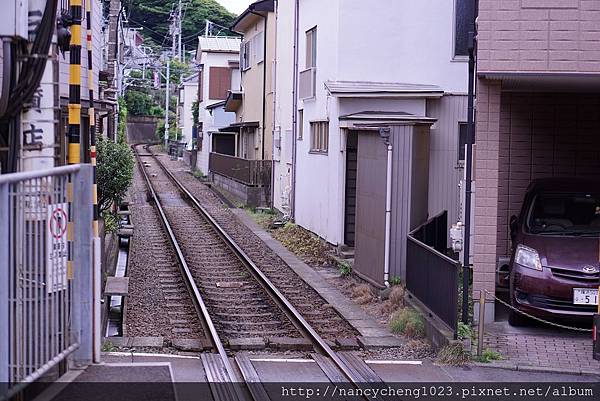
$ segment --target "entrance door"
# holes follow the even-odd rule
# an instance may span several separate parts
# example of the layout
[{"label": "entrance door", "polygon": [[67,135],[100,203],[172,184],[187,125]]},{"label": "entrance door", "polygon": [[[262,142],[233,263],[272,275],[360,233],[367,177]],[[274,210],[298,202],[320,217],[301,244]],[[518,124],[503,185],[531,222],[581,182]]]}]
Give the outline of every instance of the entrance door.
[{"label": "entrance door", "polygon": [[348,131],[346,148],[345,195],[344,233],[344,243],[350,247],[354,247],[355,241],[356,205],[356,191],[357,169],[358,143],[357,131]]}]

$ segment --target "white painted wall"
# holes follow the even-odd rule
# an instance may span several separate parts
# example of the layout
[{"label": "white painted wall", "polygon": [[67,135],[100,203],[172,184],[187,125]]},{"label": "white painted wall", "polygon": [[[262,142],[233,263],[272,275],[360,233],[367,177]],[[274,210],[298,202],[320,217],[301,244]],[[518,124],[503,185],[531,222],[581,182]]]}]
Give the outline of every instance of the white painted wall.
[{"label": "white painted wall", "polygon": [[[355,98],[351,99],[339,99],[328,95],[324,86],[325,81],[358,81],[391,82],[438,85],[447,93],[467,93],[467,60],[453,60],[454,1],[424,0],[415,1],[407,0],[330,0],[326,2],[318,0],[301,0],[300,5],[299,38],[299,71],[305,70],[305,31],[317,26],[317,92],[314,98],[299,101],[298,108],[304,110],[304,138],[297,141],[296,222],[334,244],[343,242],[343,213],[345,172],[344,133],[339,127],[338,116],[361,111],[402,111],[420,115],[427,115],[426,101],[422,99],[402,100]],[[275,130],[281,132],[283,149],[287,131],[291,131],[292,120],[293,21],[294,1],[278,2],[277,51],[277,91],[275,109]],[[329,151],[327,155],[310,153],[310,121],[329,119]],[[275,164],[274,202],[277,208],[281,208],[289,178],[288,165],[289,160],[282,151],[283,159]]]},{"label": "white painted wall", "polygon": [[182,137],[182,142],[186,143],[187,150],[191,148],[192,138],[193,119],[192,106],[197,98],[198,83],[196,79],[192,81],[183,83],[181,87],[183,90],[183,102],[180,106],[179,111],[179,128],[181,129]]},{"label": "white painted wall", "polygon": [[[273,176],[273,199],[274,207],[289,215],[290,193],[291,189],[292,161],[291,151],[293,138],[291,136],[293,112],[293,59],[294,55],[293,48],[294,1],[279,2],[277,11],[276,57],[275,76],[274,129],[273,154],[274,165]],[[281,134],[281,145],[277,147],[276,138]],[[285,152],[285,149],[290,149],[290,152]]]},{"label": "white painted wall", "polygon": [[[211,146],[212,142],[211,137],[208,133],[218,130],[235,122],[235,113],[223,112],[217,112],[212,114],[206,107],[222,101],[217,99],[209,99],[209,77],[210,67],[229,67],[229,61],[239,61],[239,53],[203,52],[201,56],[203,68],[200,73],[203,77],[203,100],[199,105],[199,121],[203,123],[202,151],[198,151],[197,166],[203,173],[207,174],[209,165],[209,155],[212,150]],[[239,90],[240,82],[240,75],[238,69],[232,69],[232,77],[231,86],[233,90]],[[218,118],[214,118],[213,114],[217,114]]]}]

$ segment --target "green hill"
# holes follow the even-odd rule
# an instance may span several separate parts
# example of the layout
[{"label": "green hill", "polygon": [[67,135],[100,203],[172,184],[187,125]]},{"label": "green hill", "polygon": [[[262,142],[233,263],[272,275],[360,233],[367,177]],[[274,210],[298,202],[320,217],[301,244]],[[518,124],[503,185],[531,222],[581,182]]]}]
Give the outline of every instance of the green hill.
[{"label": "green hill", "polygon": [[[165,38],[169,31],[169,18],[171,11],[176,9],[178,0],[123,0],[130,26],[143,26],[142,34],[148,39],[159,45],[169,46],[171,37]],[[182,27],[182,40],[186,45],[195,46],[197,35],[204,32],[206,19],[223,26],[230,26],[237,16],[231,13],[214,0],[182,0],[183,8],[185,10]]]}]

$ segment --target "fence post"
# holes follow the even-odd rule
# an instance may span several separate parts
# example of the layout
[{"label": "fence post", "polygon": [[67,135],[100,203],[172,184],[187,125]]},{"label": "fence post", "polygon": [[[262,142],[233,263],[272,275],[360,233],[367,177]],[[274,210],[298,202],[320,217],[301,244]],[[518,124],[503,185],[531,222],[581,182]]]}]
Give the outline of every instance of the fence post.
[{"label": "fence post", "polygon": [[93,360],[94,314],[93,257],[93,229],[92,225],[93,215],[92,190],[92,165],[81,164],[80,169],[74,176],[73,200],[72,205],[73,220],[75,224],[74,231],[74,268],[73,311],[73,329],[80,346],[73,356],[73,361],[76,366],[83,366],[91,364]]},{"label": "fence post", "polygon": [[485,302],[486,298],[485,293],[482,289],[480,292],[479,306],[478,329],[478,336],[477,353],[478,357],[482,355],[484,338],[485,311]]},{"label": "fence post", "polygon": [[10,183],[0,184],[0,239],[0,272],[0,397],[7,393],[10,377],[9,372],[9,349],[10,345],[9,340],[9,273],[10,266],[9,261],[10,232],[9,209],[9,193]]}]

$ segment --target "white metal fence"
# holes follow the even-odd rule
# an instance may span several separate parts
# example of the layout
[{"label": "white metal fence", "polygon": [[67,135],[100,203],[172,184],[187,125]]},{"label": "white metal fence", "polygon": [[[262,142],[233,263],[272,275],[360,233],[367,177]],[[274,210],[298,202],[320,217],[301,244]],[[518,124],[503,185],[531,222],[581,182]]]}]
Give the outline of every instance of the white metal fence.
[{"label": "white metal fence", "polygon": [[0,397],[12,394],[38,378],[72,354],[71,362],[78,364],[91,363],[93,350],[93,312],[92,215],[92,168],[88,165],[75,165],[43,171],[19,173],[0,176],[0,387]]}]

